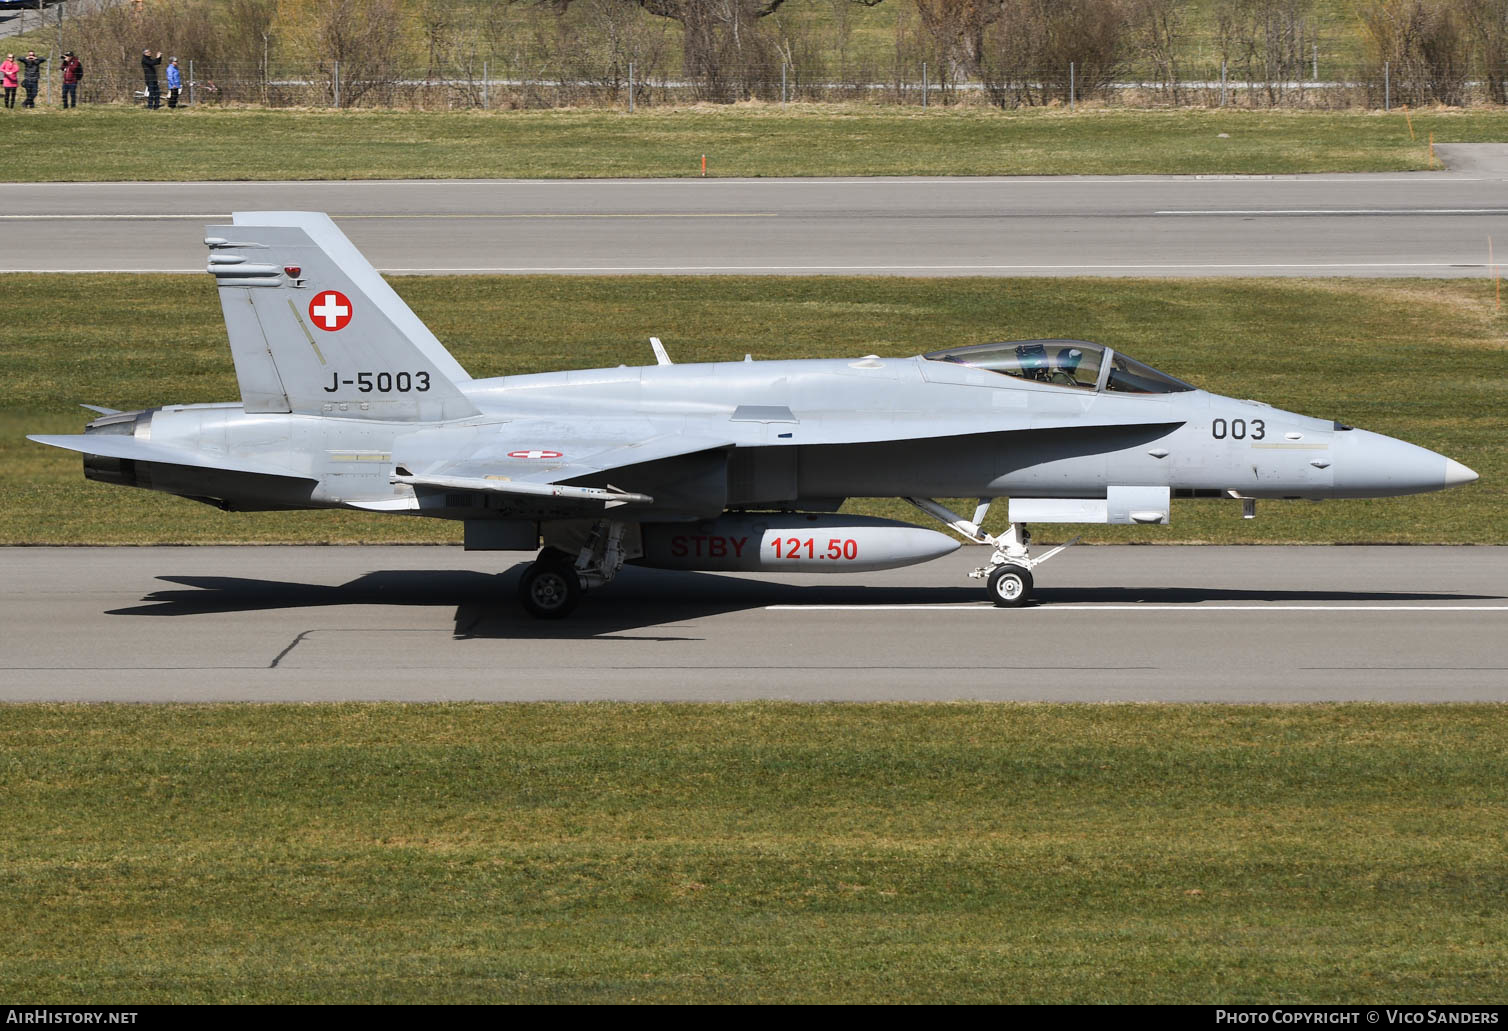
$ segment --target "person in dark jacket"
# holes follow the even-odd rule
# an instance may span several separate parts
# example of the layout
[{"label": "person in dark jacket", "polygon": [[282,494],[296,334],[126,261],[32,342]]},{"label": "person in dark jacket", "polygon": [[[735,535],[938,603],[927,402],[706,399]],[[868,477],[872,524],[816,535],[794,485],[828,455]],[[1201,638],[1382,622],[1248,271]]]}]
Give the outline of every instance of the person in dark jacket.
[{"label": "person in dark jacket", "polygon": [[27,95],[21,106],[29,108],[35,108],[35,99],[38,89],[41,65],[45,63],[48,58],[38,58],[34,51],[29,51],[27,56],[22,62],[23,69],[22,80],[22,85]]},{"label": "person in dark jacket", "polygon": [[162,62],[162,54],[159,50],[154,58],[149,49],[144,49],[141,64],[145,82],[147,94],[146,106],[150,109],[157,109],[161,107],[160,90],[157,68]]},{"label": "person in dark jacket", "polygon": [[81,62],[72,51],[65,52],[62,67],[62,101],[64,109],[77,106],[77,89],[83,75],[83,67]]}]

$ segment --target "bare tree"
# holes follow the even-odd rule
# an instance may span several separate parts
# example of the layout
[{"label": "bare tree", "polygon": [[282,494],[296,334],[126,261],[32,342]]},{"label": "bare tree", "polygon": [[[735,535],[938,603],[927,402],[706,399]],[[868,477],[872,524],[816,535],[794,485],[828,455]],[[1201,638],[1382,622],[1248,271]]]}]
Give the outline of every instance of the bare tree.
[{"label": "bare tree", "polygon": [[276,16],[276,0],[230,0],[225,9],[225,51],[228,60],[242,66],[250,66],[256,68],[256,92],[258,101],[266,105],[269,99],[270,66],[272,57],[273,27]]},{"label": "bare tree", "polygon": [[286,41],[293,57],[310,62],[325,79],[326,96],[343,107],[355,105],[374,91],[387,87],[391,102],[391,88],[398,78],[398,62],[403,30],[403,12],[396,0],[278,0],[276,31]]},{"label": "bare tree", "polygon": [[[724,102],[768,91],[770,83],[778,79],[782,51],[776,39],[761,29],[761,21],[778,12],[786,0],[607,0],[611,3],[626,4],[680,24],[683,33],[682,75],[696,82],[702,98]],[[577,0],[541,0],[563,13]],[[884,0],[848,0],[862,6],[875,7]]]},{"label": "bare tree", "polygon": [[996,14],[982,29],[982,48],[975,70],[995,104],[1002,107],[1070,100],[1070,88],[1082,97],[1103,91],[1111,84],[1121,63],[1125,21],[1121,5],[1115,0],[995,0]]},{"label": "bare tree", "polygon": [[1312,0],[1222,0],[1216,11],[1217,42],[1222,60],[1249,85],[1248,96],[1253,104],[1260,95],[1270,105],[1279,104],[1286,92],[1288,83],[1303,80],[1305,61],[1304,46],[1308,33],[1307,19]]},{"label": "bare tree", "polygon": [[947,78],[957,82],[978,73],[985,62],[985,33],[1003,15],[1002,0],[913,0],[918,15],[925,30],[935,42],[942,70]]},{"label": "bare tree", "polygon": [[1490,99],[1497,104],[1508,104],[1508,4],[1501,0],[1460,0],[1460,12],[1476,45],[1481,66],[1481,74],[1487,86]]},{"label": "bare tree", "polygon": [[1131,47],[1174,103],[1180,101],[1178,57],[1183,43],[1183,31],[1187,0],[1130,0],[1126,8],[1127,26]]},{"label": "bare tree", "polygon": [[1361,11],[1362,22],[1369,46],[1372,77],[1380,82],[1385,61],[1393,98],[1416,105],[1433,101],[1454,106],[1464,103],[1469,63],[1469,51],[1466,21],[1453,5],[1439,0],[1377,0]]}]

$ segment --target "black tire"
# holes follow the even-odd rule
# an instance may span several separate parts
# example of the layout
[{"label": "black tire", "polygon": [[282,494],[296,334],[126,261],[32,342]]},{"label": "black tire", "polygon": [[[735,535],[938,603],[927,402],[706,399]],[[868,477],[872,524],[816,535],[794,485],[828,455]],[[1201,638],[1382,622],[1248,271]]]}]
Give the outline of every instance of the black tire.
[{"label": "black tire", "polygon": [[538,619],[561,619],[570,614],[580,601],[583,591],[573,565],[544,554],[528,567],[519,582],[519,601],[528,613]]},{"label": "black tire", "polygon": [[1004,565],[993,571],[988,577],[987,588],[990,598],[997,607],[1020,607],[1027,604],[1033,589],[1033,579],[1028,569],[1015,565]]}]

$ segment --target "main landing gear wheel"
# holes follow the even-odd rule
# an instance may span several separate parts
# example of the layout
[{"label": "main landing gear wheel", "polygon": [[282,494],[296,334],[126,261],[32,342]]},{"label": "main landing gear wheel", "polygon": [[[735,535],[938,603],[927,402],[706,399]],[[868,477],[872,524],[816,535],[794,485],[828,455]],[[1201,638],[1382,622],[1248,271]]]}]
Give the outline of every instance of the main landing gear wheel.
[{"label": "main landing gear wheel", "polygon": [[534,617],[542,619],[559,619],[569,615],[580,601],[583,591],[578,574],[568,556],[548,548],[539,558],[526,569],[519,583],[519,599],[524,608]]},{"label": "main landing gear wheel", "polygon": [[1033,579],[1030,572],[1021,566],[1008,564],[998,567],[989,574],[987,585],[990,598],[997,607],[1019,607],[1025,605],[1029,599],[1033,588]]}]

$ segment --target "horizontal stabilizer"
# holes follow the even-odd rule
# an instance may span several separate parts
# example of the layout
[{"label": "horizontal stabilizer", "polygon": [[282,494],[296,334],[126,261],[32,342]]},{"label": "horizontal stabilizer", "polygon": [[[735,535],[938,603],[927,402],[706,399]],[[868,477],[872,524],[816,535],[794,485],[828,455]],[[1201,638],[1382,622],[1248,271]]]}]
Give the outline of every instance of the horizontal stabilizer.
[{"label": "horizontal stabilizer", "polygon": [[121,410],[89,404],[85,404],[81,403],[80,406],[104,416],[121,414]]},{"label": "horizontal stabilizer", "polygon": [[141,440],[123,435],[97,433],[73,435],[29,435],[27,439],[40,443],[85,454],[142,462],[168,464],[313,481],[317,478],[282,468],[263,465],[226,455],[215,455]]}]

